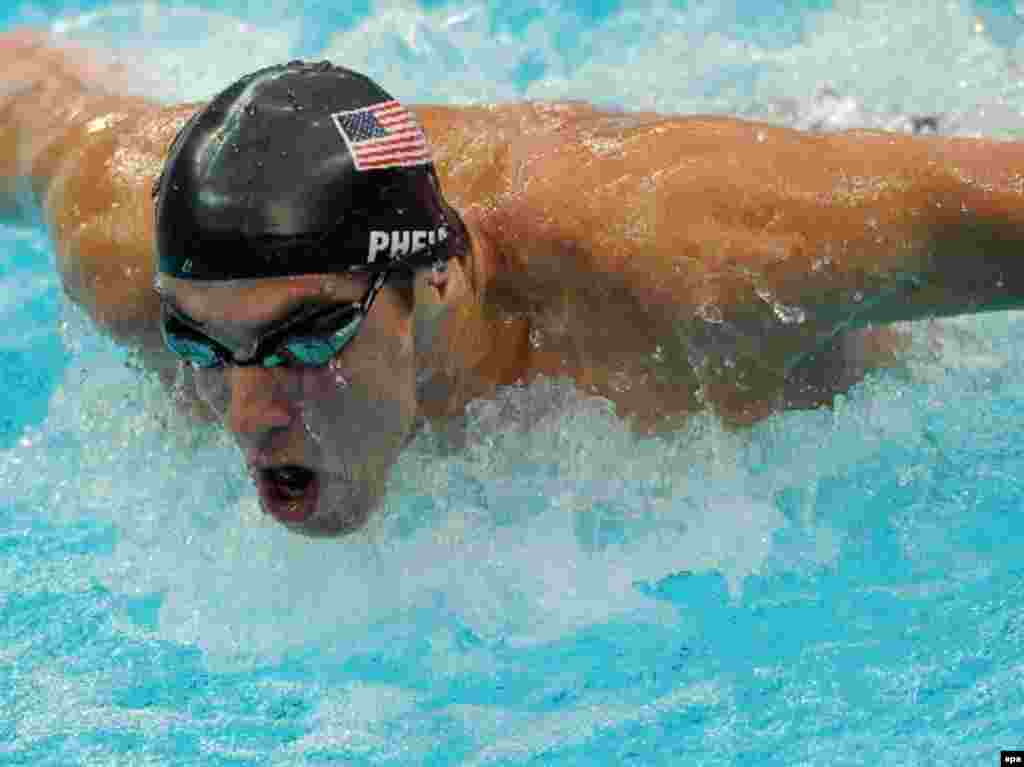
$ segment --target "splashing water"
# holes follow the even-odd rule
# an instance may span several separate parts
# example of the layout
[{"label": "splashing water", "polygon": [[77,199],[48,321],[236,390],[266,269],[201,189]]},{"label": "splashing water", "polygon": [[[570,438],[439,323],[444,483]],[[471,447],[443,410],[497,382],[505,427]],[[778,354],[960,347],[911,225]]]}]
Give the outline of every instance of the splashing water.
[{"label": "splashing water", "polygon": [[[874,375],[827,410],[781,414],[738,434],[702,414],[668,437],[638,438],[601,399],[584,396],[567,381],[539,379],[470,406],[466,449],[447,452],[428,428],[407,448],[393,474],[385,506],[366,531],[339,544],[298,539],[262,516],[238,451],[218,429],[184,424],[154,382],[60,298],[52,251],[39,230],[0,228],[0,355],[5,401],[0,447],[0,760],[38,764],[622,764],[908,764],[928,759],[965,765],[993,765],[999,748],[1023,748],[1020,540],[1022,386],[1024,327],[1015,313],[918,324],[905,367]],[[768,20],[753,3],[632,3],[602,15],[551,2],[522,5],[381,3],[340,18],[327,8],[118,4],[44,20],[74,39],[119,46],[125,59],[143,63],[146,92],[168,99],[203,99],[246,71],[291,57],[328,58],[365,71],[406,101],[469,102],[521,98],[584,98],[615,107],[734,113],[820,130],[860,126],[911,130],[915,113],[939,115],[939,132],[1010,136],[1021,130],[1016,16],[960,2],[838,3]]]}]

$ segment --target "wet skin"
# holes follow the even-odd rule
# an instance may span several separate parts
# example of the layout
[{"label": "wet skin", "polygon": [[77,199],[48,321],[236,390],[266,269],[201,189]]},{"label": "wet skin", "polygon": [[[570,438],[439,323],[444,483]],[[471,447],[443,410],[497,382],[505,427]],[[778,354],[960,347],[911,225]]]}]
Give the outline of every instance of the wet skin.
[{"label": "wet skin", "polygon": [[[296,531],[315,536],[341,535],[360,528],[382,495],[389,470],[413,426],[417,410],[410,312],[387,286],[378,295],[354,339],[325,367],[236,365],[194,370],[195,389],[200,398],[236,440],[259,490],[262,508]],[[360,299],[368,287],[367,277],[327,275],[213,283],[179,280],[162,275],[155,284],[161,298],[206,335],[231,350],[236,359],[246,362],[260,336],[298,305],[323,306],[345,305]],[[276,498],[265,472],[279,467],[300,467],[314,472],[315,498],[295,500]]]},{"label": "wet skin", "polygon": [[[173,135],[199,105],[162,106],[100,89],[117,77],[92,57],[23,33],[0,35],[0,65],[17,72],[17,83],[0,78],[0,210],[26,200],[40,208],[54,242],[64,289],[109,335],[134,348],[167,383],[182,382],[181,402],[197,416],[222,420],[255,465],[301,460],[327,477],[316,513],[296,529],[323,534],[344,533],[361,525],[380,494],[385,476],[417,418],[456,419],[469,401],[539,374],[571,377],[582,390],[608,398],[638,431],[676,428],[695,409],[711,407],[730,425],[749,424],[780,408],[819,406],[874,367],[894,359],[896,321],[1024,306],[1024,148],[1018,143],[914,137],[864,131],[819,135],[731,119],[604,112],[582,104],[516,104],[487,107],[419,107],[414,110],[432,144],[443,191],[465,221],[472,241],[440,282],[420,272],[411,311],[386,287],[351,346],[327,369],[315,373],[248,367],[195,375],[164,348],[160,332],[160,297],[154,290],[152,186]],[[215,286],[162,280],[159,289],[226,346],[243,355],[257,324],[269,323],[289,300],[325,293],[353,301],[366,287],[353,277],[311,277]]]}]

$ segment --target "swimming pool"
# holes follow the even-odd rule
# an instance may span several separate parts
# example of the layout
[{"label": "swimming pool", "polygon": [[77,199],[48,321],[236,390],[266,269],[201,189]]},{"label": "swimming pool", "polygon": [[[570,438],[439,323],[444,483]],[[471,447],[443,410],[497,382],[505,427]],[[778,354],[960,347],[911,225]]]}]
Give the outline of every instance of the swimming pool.
[{"label": "swimming pool", "polygon": [[[236,451],[216,430],[187,427],[167,410],[157,386],[61,299],[46,235],[31,226],[9,224],[0,235],[0,764],[51,765],[619,765],[996,765],[999,749],[1024,748],[1024,485],[1024,317],[1006,314],[916,326],[906,367],[871,377],[831,410],[779,415],[738,436],[703,416],[670,438],[634,439],[602,401],[580,396],[566,381],[540,381],[473,406],[471,447],[463,454],[439,455],[427,433],[402,457],[380,520],[366,536],[328,544],[289,536],[262,517]],[[474,101],[529,97],[588,98],[610,106],[738,113],[804,126],[904,126],[907,113],[943,113],[942,131],[1010,137],[1021,131],[1020,22],[1012,7],[926,0],[911,7],[882,3],[602,3],[581,10],[570,3],[384,2],[338,9],[325,2],[297,2],[8,7],[4,23],[49,21],[74,36],[145,52],[145,64],[167,84],[163,97],[202,98],[248,69],[283,58],[326,55],[378,78],[404,101]]]}]

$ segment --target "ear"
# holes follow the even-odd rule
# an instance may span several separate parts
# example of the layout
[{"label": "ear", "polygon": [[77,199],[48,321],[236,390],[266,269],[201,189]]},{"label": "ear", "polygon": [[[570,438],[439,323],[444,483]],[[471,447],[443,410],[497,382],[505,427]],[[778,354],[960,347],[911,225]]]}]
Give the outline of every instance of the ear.
[{"label": "ear", "polygon": [[440,292],[444,292],[447,286],[448,278],[448,262],[439,260],[430,268],[428,276],[428,283]]},{"label": "ear", "polygon": [[466,271],[466,264],[460,258],[451,258],[446,261],[418,271],[415,278],[415,298],[417,307],[421,305],[443,307],[451,306],[465,296],[472,286]]},{"label": "ear", "polygon": [[414,284],[413,332],[415,341],[415,350],[423,370],[446,369],[452,362],[448,353],[452,328],[451,321],[463,311],[467,298],[472,298],[471,283],[467,274],[465,260],[451,257],[441,269],[431,267],[421,268],[415,273]]}]

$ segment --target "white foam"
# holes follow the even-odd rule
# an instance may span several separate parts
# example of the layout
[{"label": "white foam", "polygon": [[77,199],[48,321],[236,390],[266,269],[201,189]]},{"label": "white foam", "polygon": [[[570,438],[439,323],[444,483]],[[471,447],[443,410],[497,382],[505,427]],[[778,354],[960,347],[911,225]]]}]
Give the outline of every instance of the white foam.
[{"label": "white foam", "polygon": [[414,712],[420,695],[395,686],[356,683],[348,687],[341,696],[331,691],[321,698],[312,717],[313,731],[290,745],[280,756],[282,764],[310,751],[329,749],[343,749],[348,753],[372,755],[376,759],[394,760],[402,756],[408,757],[409,749],[415,749],[416,744],[405,739],[395,739],[391,731],[394,722]]},{"label": "white foam", "polygon": [[835,88],[842,111],[828,114],[829,127],[897,125],[892,117],[908,113],[945,114],[948,125],[969,133],[1021,130],[1022,89],[1013,73],[1018,51],[1001,46],[968,0],[925,0],[919,3],[837,2],[835,7],[751,34],[737,24],[737,11],[728,4],[695,2],[682,9],[667,0],[636,1],[594,24],[549,0],[532,6],[535,14],[523,29],[512,30],[484,3],[461,0],[428,11],[414,0],[379,0],[359,22],[334,32],[323,51],[301,50],[302,18],[290,2],[272,3],[243,18],[190,6],[119,3],[59,19],[52,28],[75,40],[117,50],[125,61],[149,74],[140,87],[161,98],[203,99],[247,71],[298,55],[327,57],[379,79],[398,97],[411,102],[487,102],[518,98],[582,98],[602,104],[670,112],[736,112],[793,117],[797,123],[812,122],[823,87]]},{"label": "white foam", "polygon": [[162,100],[205,100],[245,73],[292,58],[300,35],[301,18],[279,4],[277,14],[269,7],[269,20],[261,22],[187,5],[166,6],[153,2],[111,4],[88,12],[63,16],[50,26],[56,34],[78,43],[115,53],[116,59],[132,72],[137,92]]},{"label": "white foam", "polygon": [[[542,754],[545,750],[577,747],[611,730],[628,726],[641,726],[652,723],[668,714],[681,712],[691,707],[713,706],[729,698],[731,693],[730,684],[707,681],[682,686],[662,696],[650,700],[622,702],[622,693],[585,695],[585,701],[571,710],[524,717],[517,727],[509,727],[480,750],[467,764],[476,765],[523,763]],[[708,750],[712,750],[717,744],[719,733],[707,732],[705,740]]]},{"label": "white foam", "polygon": [[[170,416],[153,381],[140,382],[110,351],[83,354],[52,401],[47,425],[6,456],[3,480],[13,492],[36,499],[54,520],[91,516],[115,524],[121,533],[113,554],[95,561],[94,575],[116,593],[165,593],[157,634],[176,641],[200,646],[225,663],[280,653],[315,642],[359,647],[358,639],[369,626],[442,604],[484,640],[518,644],[545,642],[618,617],[670,625],[677,616],[635,589],[636,581],[653,581],[677,571],[722,572],[736,594],[747,575],[763,571],[772,554],[772,534],[789,524],[772,501],[776,488],[819,479],[910,427],[895,421],[896,407],[884,404],[884,390],[865,397],[835,429],[819,419],[804,427],[796,417],[778,427],[803,430],[802,447],[779,462],[770,480],[753,475],[747,464],[748,438],[709,429],[665,441],[635,440],[601,402],[579,396],[567,382],[539,381],[532,387],[507,391],[492,406],[534,421],[537,412],[550,412],[530,430],[517,429],[514,415],[480,428],[475,449],[457,456],[424,455],[430,445],[416,443],[400,463],[385,510],[367,534],[338,543],[308,541],[284,532],[261,515],[235,449],[214,431],[197,429],[168,432],[162,422]],[[823,563],[836,551],[815,541],[813,531],[801,557]],[[856,442],[808,459],[839,433]],[[448,656],[440,647],[435,662],[442,673]],[[487,667],[487,657],[461,659]]]},{"label": "white foam", "polygon": [[13,714],[19,725],[17,729],[17,745],[22,749],[46,739],[65,735],[70,736],[93,729],[102,730],[108,728],[117,731],[137,733],[149,737],[170,733],[177,724],[188,721],[181,713],[154,706],[143,708],[124,708],[104,702],[96,682],[103,678],[98,674],[64,673],[64,669],[38,665],[30,670],[22,667],[22,673],[13,675]]},{"label": "white foam", "polygon": [[[370,627],[390,622],[400,625],[418,610],[440,606],[486,642],[526,645],[547,642],[616,618],[671,626],[679,617],[634,587],[681,571],[722,573],[735,597],[751,574],[828,566],[841,552],[843,534],[813,515],[815,488],[894,442],[910,447],[923,442],[922,422],[965,384],[949,372],[976,363],[978,344],[995,372],[1018,366],[1010,344],[992,342],[1014,336],[1019,316],[1003,315],[949,323],[967,329],[935,351],[930,333],[920,333],[921,367],[933,390],[917,394],[899,380],[882,378],[854,390],[835,410],[778,415],[748,434],[729,434],[704,415],[671,439],[636,439],[601,400],[580,396],[568,382],[541,380],[475,406],[470,450],[438,456],[427,433],[401,457],[384,510],[365,534],[334,543],[307,541],[282,530],[261,514],[235,448],[216,430],[185,425],[171,411],[157,383],[124,366],[124,354],[86,326],[66,325],[78,351],[52,401],[47,421],[5,452],[0,468],[3,491],[37,506],[54,522],[98,517],[120,531],[113,554],[94,558],[90,573],[117,594],[165,593],[155,635],[208,650],[213,663],[243,664],[311,644],[331,645],[341,657],[359,650]],[[485,674],[494,660],[487,652],[459,654],[457,666],[441,642],[431,662],[440,676],[475,670]],[[807,497],[808,512],[795,520],[784,517],[776,502],[777,492],[796,489]],[[79,566],[50,568],[50,576],[66,590],[81,590],[86,577]],[[907,536],[921,535],[923,521],[911,521]],[[782,548],[774,542],[777,532],[793,531]]]}]

